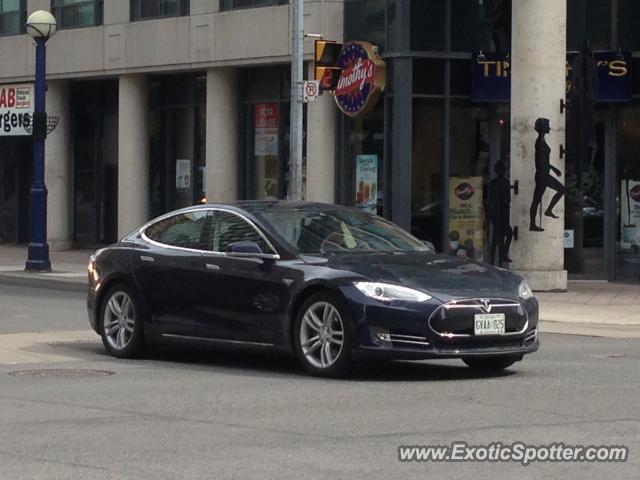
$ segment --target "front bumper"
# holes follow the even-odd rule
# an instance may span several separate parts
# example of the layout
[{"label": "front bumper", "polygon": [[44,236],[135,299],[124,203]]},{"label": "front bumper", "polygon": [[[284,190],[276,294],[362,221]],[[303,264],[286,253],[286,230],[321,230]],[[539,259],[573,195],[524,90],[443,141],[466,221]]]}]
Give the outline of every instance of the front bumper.
[{"label": "front bumper", "polygon": [[[503,335],[473,335],[474,308],[457,310],[455,316],[447,317],[431,324],[432,315],[441,313],[442,303],[435,300],[419,304],[401,303],[385,304],[375,301],[351,302],[357,344],[354,353],[358,358],[417,359],[509,356],[520,358],[524,355],[535,352],[539,348],[538,327],[538,302],[532,298],[527,300],[510,300],[513,312],[506,315],[507,332]],[[504,306],[505,300],[496,298],[489,300]],[[462,303],[471,302],[467,300],[458,300]],[[443,331],[449,324],[452,328]]]}]

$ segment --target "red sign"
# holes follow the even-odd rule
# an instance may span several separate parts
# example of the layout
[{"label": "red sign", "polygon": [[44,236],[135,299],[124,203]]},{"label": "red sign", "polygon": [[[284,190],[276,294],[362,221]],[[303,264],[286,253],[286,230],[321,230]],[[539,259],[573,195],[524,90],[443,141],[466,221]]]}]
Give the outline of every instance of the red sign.
[{"label": "red sign", "polygon": [[351,42],[344,45],[339,57],[337,64],[342,70],[334,95],[338,106],[342,112],[350,116],[355,116],[371,110],[376,104],[380,94],[384,90],[385,82],[385,65],[383,61],[378,55],[375,47],[367,42]]}]

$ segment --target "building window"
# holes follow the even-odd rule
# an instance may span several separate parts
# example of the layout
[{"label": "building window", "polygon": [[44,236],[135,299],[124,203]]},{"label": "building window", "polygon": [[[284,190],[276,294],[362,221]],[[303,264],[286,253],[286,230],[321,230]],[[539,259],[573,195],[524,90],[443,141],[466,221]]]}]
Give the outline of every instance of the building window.
[{"label": "building window", "polygon": [[101,25],[103,20],[103,0],[52,0],[52,12],[57,20],[59,28],[74,28],[90,26]]},{"label": "building window", "polygon": [[189,0],[131,0],[131,17],[133,21],[138,20],[166,17],[181,16],[189,15]]},{"label": "building window", "polygon": [[268,6],[283,5],[288,3],[288,0],[220,0],[220,10],[229,10],[238,9],[259,7]]},{"label": "building window", "polygon": [[26,0],[0,0],[0,35],[15,35],[24,33],[26,20]]}]

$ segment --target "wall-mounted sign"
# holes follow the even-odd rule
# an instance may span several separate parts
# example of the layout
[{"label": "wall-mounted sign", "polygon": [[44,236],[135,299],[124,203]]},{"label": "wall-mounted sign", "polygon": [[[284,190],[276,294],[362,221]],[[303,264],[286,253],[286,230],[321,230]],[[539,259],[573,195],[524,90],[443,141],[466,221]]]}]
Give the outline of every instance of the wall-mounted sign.
[{"label": "wall-mounted sign", "polygon": [[356,158],[356,207],[366,212],[375,214],[377,211],[378,189],[378,155],[358,155]]},{"label": "wall-mounted sign", "polygon": [[481,260],[483,255],[484,231],[484,217],[482,201],[483,197],[482,186],[482,177],[449,177],[449,253],[456,256],[467,257]]},{"label": "wall-mounted sign", "polygon": [[279,122],[279,111],[277,103],[255,104],[255,133],[254,156],[278,156]]},{"label": "wall-mounted sign", "polygon": [[[509,102],[511,94],[511,59],[492,53],[486,53],[482,55],[476,54],[472,60],[472,100],[480,102]],[[602,102],[619,102],[630,101],[632,96],[632,89],[631,52],[594,52],[594,59],[598,67],[598,92],[596,100]],[[571,65],[578,52],[568,52],[567,57],[567,90],[571,88]]]},{"label": "wall-mounted sign", "polygon": [[354,41],[344,45],[337,62],[337,66],[343,69],[334,93],[336,102],[340,110],[347,115],[356,116],[370,111],[376,104],[379,97],[385,86],[385,63],[378,55],[376,47],[367,42]]},{"label": "wall-mounted sign", "polygon": [[192,184],[191,173],[191,160],[187,159],[176,159],[176,189],[180,190],[183,189],[190,189]]},{"label": "wall-mounted sign", "polygon": [[21,84],[17,85],[0,85],[0,136],[22,136],[29,135],[28,130],[32,122],[34,106],[34,90],[32,84]]}]

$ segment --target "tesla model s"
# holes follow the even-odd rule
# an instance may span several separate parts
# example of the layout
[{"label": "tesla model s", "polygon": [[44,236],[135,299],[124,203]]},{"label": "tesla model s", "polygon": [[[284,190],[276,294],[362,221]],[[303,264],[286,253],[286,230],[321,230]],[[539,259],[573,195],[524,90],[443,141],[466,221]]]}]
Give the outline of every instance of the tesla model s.
[{"label": "tesla model s", "polygon": [[174,211],[149,222],[114,245],[97,251],[90,259],[88,307],[91,326],[101,337],[107,351],[117,357],[135,357],[160,340],[183,339],[222,345],[246,345],[293,353],[310,373],[323,376],[344,376],[356,363],[372,359],[421,359],[460,358],[473,369],[503,370],[538,349],[538,304],[526,282],[516,274],[465,259],[441,255],[392,223],[380,217],[349,208],[309,202],[259,201],[231,204],[207,204]]}]

